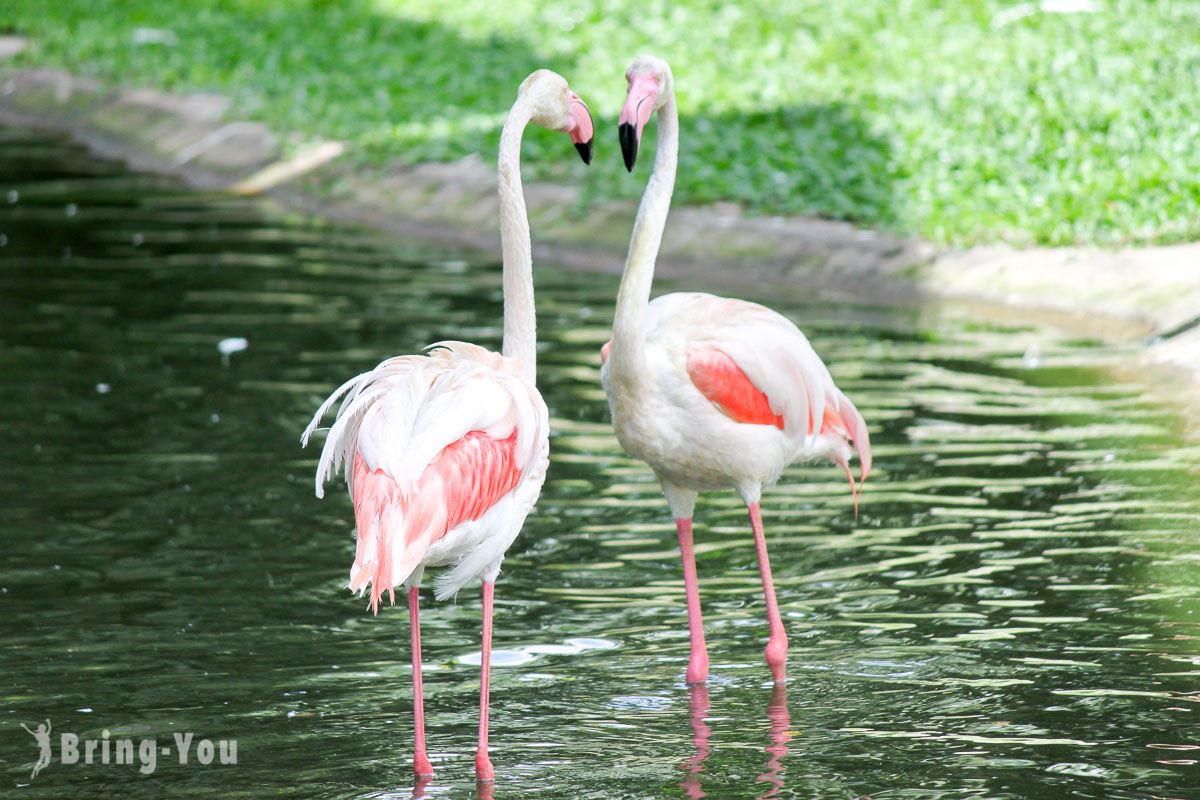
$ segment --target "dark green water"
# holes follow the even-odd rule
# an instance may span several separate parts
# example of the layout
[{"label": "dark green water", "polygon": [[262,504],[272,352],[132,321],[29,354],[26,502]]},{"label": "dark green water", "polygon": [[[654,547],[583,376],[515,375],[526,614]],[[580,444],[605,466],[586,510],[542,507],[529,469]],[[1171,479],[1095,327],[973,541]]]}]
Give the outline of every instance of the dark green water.
[{"label": "dark green water", "polygon": [[[877,465],[855,520],[844,479],[833,466],[794,467],[763,501],[776,581],[792,644],[786,693],[773,689],[761,653],[767,634],[751,536],[735,495],[708,495],[697,509],[698,560],[713,669],[706,693],[683,685],[689,643],[673,526],[650,472],[618,451],[598,381],[598,346],[606,339],[617,279],[542,269],[538,273],[543,389],[553,416],[552,469],[544,492],[498,582],[492,726],[497,798],[1200,798],[1200,614],[1200,495],[1194,487],[1200,452],[1178,445],[1174,420],[1102,371],[1121,354],[1038,327],[981,323],[966,312],[858,307],[797,292],[763,298],[798,321],[870,423]],[[266,211],[242,200],[198,196],[25,130],[0,132],[0,794],[16,797],[414,797],[407,610],[388,607],[375,619],[343,588],[353,554],[350,503],[342,490],[319,502],[311,492],[317,450],[300,451],[297,437],[319,402],[334,386],[383,358],[451,337],[498,347],[501,304],[497,263],[468,263]],[[439,775],[422,791],[430,797],[472,797],[480,598],[469,588],[453,603],[423,604],[430,753]],[[159,754],[149,775],[126,763],[61,763],[60,732],[92,739],[109,736],[173,747],[175,733],[193,733],[190,763]],[[237,740],[237,764],[197,764],[199,740]],[[38,745],[20,726],[52,722],[52,761],[31,781]],[[249,346],[223,363],[217,342],[245,336]]]}]

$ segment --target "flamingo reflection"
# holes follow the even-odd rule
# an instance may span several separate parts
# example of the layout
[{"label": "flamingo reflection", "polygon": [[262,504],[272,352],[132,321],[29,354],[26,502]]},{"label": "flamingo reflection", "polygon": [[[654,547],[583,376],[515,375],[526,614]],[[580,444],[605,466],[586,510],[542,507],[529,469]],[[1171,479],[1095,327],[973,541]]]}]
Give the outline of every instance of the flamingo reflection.
[{"label": "flamingo reflection", "polygon": [[[434,796],[425,792],[432,780],[433,775],[417,775],[415,781],[412,796],[413,800],[428,800]],[[490,781],[477,781],[476,785],[477,791],[477,800],[493,800],[494,796],[494,782]]]},{"label": "flamingo reflection", "polygon": [[[783,780],[780,774],[784,769],[781,761],[789,752],[788,743],[794,734],[790,729],[790,714],[788,709],[786,683],[775,683],[767,707],[771,744],[765,748],[768,758],[765,771],[757,777],[757,781],[769,783],[770,787],[756,799],[763,800],[775,797],[783,786]],[[703,791],[700,776],[704,770],[703,763],[709,756],[711,751],[709,740],[711,729],[705,721],[710,709],[710,703],[707,685],[702,682],[688,685],[691,723],[696,753],[680,766],[688,773],[680,786],[689,798],[704,798],[707,793]]]},{"label": "flamingo reflection", "polygon": [[693,683],[688,685],[689,697],[689,707],[691,714],[691,723],[694,735],[693,740],[697,753],[681,765],[688,773],[681,785],[688,797],[695,799],[705,797],[706,793],[702,790],[699,776],[703,769],[702,763],[708,758],[711,749],[709,743],[710,728],[705,721],[710,705],[707,685],[703,683]]},{"label": "flamingo reflection", "polygon": [[774,797],[783,785],[783,780],[779,773],[782,771],[781,759],[788,754],[787,744],[793,735],[790,729],[790,716],[787,704],[786,684],[778,682],[774,686],[767,710],[767,714],[770,725],[769,733],[772,744],[765,749],[769,756],[764,773],[756,778],[760,782],[767,782],[772,784],[770,789],[760,796],[760,800]]}]

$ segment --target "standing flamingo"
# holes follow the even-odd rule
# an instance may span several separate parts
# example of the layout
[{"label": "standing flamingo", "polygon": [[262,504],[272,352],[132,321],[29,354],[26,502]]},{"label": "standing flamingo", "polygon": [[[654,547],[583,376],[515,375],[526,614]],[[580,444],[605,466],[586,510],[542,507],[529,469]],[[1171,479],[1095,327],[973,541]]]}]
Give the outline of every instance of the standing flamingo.
[{"label": "standing flamingo", "polygon": [[616,305],[612,340],[602,348],[602,378],[618,439],[627,453],[648,463],[656,473],[676,523],[684,570],[691,648],[686,677],[691,684],[707,679],[708,663],[698,591],[691,520],[698,491],[734,488],[748,505],[766,603],[770,634],[765,656],[777,682],[785,679],[787,639],[776,601],[758,504],[763,486],[774,482],[789,463],[827,456],[845,468],[857,503],[855,483],[848,466],[853,441],[858,452],[864,482],[872,462],[864,418],[836,385],[801,331],[790,320],[758,304],[701,293],[670,293],[648,302],[656,258],[669,208],[677,165],[678,121],[671,69],[661,58],[641,57],[627,70],[628,95],[619,119],[619,136],[627,168],[632,172],[642,131],[654,110],[658,117],[658,141],[654,167],[638,211]]},{"label": "standing flamingo", "polygon": [[520,144],[528,122],[568,133],[586,164],[591,162],[594,129],[587,107],[558,73],[539,69],[522,82],[501,134],[498,165],[503,262],[504,326],[502,355],[473,344],[452,341],[435,344],[428,354],[393,357],[342,385],[321,405],[302,437],[303,445],[339,397],[345,395],[323,447],[316,473],[316,496],[322,498],[324,481],[342,467],[353,500],[357,535],[356,557],[350,572],[349,589],[365,593],[370,586],[370,606],[376,614],[384,591],[394,605],[396,585],[407,586],[411,629],[415,731],[414,769],[419,777],[433,774],[425,744],[418,602],[418,587],[426,566],[454,565],[434,582],[437,600],[448,598],[481,576],[483,591],[480,715],[476,775],[481,782],[495,779],[487,751],[490,661],[494,586],[505,551],[518,534],[541,489],[548,464],[548,410],[535,385],[535,319],[530,236],[520,174]]}]

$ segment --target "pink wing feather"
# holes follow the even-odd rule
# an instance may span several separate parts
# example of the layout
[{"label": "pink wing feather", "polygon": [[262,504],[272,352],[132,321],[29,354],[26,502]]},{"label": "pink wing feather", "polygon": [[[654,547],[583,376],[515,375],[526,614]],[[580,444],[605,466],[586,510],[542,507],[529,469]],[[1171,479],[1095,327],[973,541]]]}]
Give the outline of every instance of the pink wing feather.
[{"label": "pink wing feather", "polygon": [[[691,383],[724,414],[739,423],[775,426],[789,435],[804,437],[818,448],[825,439],[825,453],[849,473],[847,440],[852,441],[860,460],[862,482],[870,472],[872,459],[865,421],[852,403],[838,387],[802,332],[788,318],[758,304],[700,293],[671,293],[652,300],[647,309],[648,327],[669,326],[692,343],[686,367]],[[852,492],[858,492],[851,476]]]},{"label": "pink wing feather", "polygon": [[[688,358],[687,369],[689,376],[699,391],[729,417],[740,423],[773,425],[783,430],[785,426],[784,417],[772,411],[768,396],[750,380],[733,359],[719,350],[712,348],[698,348]],[[859,442],[867,442],[865,422],[852,404],[840,392],[827,396],[819,434],[836,435]],[[867,446],[863,455],[864,472],[869,471],[870,452]],[[814,432],[811,412],[806,435]]]},{"label": "pink wing feather", "polygon": [[[687,363],[687,372],[695,387],[724,414],[737,422],[747,424],[772,425],[786,431],[784,416],[775,412],[767,394],[758,388],[732,358],[718,349],[702,347],[692,351]],[[825,394],[821,425],[816,435],[853,441],[860,457],[861,479],[864,483],[871,467],[871,452],[864,418],[829,378]],[[846,471],[857,511],[857,487],[845,456],[834,450],[830,457]],[[803,432],[806,436],[814,434],[813,411],[810,404],[807,416],[807,427]]]},{"label": "pink wing feather", "polygon": [[688,357],[687,372],[696,388],[725,415],[740,423],[773,425],[783,430],[785,426],[783,416],[773,413],[766,395],[753,384],[737,364],[727,355],[719,350],[711,348],[698,348]]},{"label": "pink wing feather", "polygon": [[473,431],[440,452],[411,487],[403,487],[382,469],[370,470],[360,453],[356,453],[352,486],[357,532],[357,549],[349,588],[356,591],[371,583],[371,608],[377,613],[380,599],[385,588],[394,604],[394,584],[407,578],[420,562],[431,545],[463,522],[476,520],[518,484],[522,472],[516,467],[517,431],[504,440],[497,440],[480,431]]}]

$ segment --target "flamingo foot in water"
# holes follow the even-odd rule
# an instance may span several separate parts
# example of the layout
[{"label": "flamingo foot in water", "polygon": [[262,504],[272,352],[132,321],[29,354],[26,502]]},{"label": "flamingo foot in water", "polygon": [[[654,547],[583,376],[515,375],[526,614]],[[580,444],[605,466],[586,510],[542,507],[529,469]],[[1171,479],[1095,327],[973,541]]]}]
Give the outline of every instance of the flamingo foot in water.
[{"label": "flamingo foot in water", "polygon": [[476,780],[480,783],[490,783],[494,782],[495,773],[493,765],[489,758],[483,754],[479,754],[476,758]]}]

